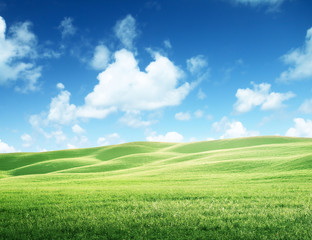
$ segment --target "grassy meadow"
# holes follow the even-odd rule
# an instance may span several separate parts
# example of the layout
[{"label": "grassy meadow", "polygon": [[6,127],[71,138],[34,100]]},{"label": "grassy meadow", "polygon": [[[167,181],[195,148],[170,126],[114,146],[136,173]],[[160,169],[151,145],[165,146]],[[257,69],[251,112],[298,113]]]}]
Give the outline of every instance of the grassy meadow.
[{"label": "grassy meadow", "polygon": [[162,143],[140,142],[86,149],[79,149],[37,153],[22,153],[0,154],[0,239],[125,239],[288,239],[312,239],[312,139],[277,137],[255,137],[191,143]]}]

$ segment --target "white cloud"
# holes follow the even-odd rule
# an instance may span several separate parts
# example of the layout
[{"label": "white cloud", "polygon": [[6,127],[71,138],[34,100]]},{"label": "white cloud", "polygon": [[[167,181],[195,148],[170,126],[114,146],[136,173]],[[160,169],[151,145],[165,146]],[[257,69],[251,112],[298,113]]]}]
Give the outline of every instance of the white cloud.
[{"label": "white cloud", "polygon": [[95,48],[93,57],[90,63],[91,67],[95,69],[96,70],[102,70],[106,68],[109,62],[110,58],[110,52],[108,48],[104,45],[99,45]]},{"label": "white cloud", "polygon": [[[88,142],[88,138],[85,136],[81,134],[85,131],[82,128],[83,132],[76,133],[75,131],[75,133],[79,135],[73,136],[75,137],[71,139],[70,142],[67,143],[67,147],[70,148],[86,147],[86,145]],[[75,129],[78,130],[78,129],[79,128]],[[72,130],[74,131],[73,128]],[[65,138],[64,141],[66,140]]]},{"label": "white cloud", "polygon": [[204,112],[203,111],[199,109],[200,110],[198,110],[194,112],[194,116],[197,118],[202,118],[204,114]]},{"label": "white cloud", "polygon": [[55,139],[57,144],[61,144],[65,142],[67,138],[65,134],[64,134],[62,130],[58,130],[51,133],[51,134]]},{"label": "white cloud", "polygon": [[101,146],[109,145],[109,144],[105,137],[100,137],[99,139],[98,137],[97,144]]},{"label": "white cloud", "polygon": [[4,142],[0,139],[0,153],[7,153],[16,152],[15,148],[13,146],[9,146],[8,144]]},{"label": "white cloud", "polygon": [[215,139],[211,137],[209,137],[205,139],[207,140],[205,141],[214,141]]},{"label": "white cloud", "polygon": [[87,143],[88,142],[88,138],[85,136],[80,136],[79,138],[79,142],[81,145]]},{"label": "white cloud", "polygon": [[164,46],[169,49],[173,48],[172,47],[171,43],[168,39],[164,41]]},{"label": "white cloud", "polygon": [[[68,124],[73,121],[76,117],[76,113],[77,109],[75,105],[74,104],[70,104],[70,97],[71,93],[66,90],[61,90],[61,91],[57,96],[53,98],[50,104],[50,107],[49,112],[47,117],[48,121],[53,122],[60,124]],[[60,90],[60,83],[57,85]]]},{"label": "white cloud", "polygon": [[5,39],[6,24],[3,18],[1,16],[0,18],[0,39]]},{"label": "white cloud", "polygon": [[178,87],[179,78],[181,78],[181,70],[177,67],[167,58],[157,54],[154,61],[149,64],[144,71],[140,71],[138,64],[132,53],[124,49],[115,53],[115,62],[109,65],[107,69],[98,75],[99,82],[94,88],[93,92],[87,95],[85,99],[85,107],[105,109],[113,106],[123,111],[148,110],[152,110],[168,106],[172,106],[179,105],[193,87],[187,82]]},{"label": "white cloud", "polygon": [[176,132],[169,132],[164,135],[157,135],[157,133],[156,132],[152,132],[151,135],[146,137],[147,142],[148,141],[159,142],[182,142],[184,138],[182,135]]},{"label": "white cloud", "polygon": [[127,15],[124,19],[117,22],[114,28],[116,36],[120,40],[124,47],[125,47],[128,49],[132,49],[133,47],[133,42],[136,37],[137,37],[136,26],[136,22],[134,18],[130,15]]},{"label": "white cloud", "polygon": [[23,92],[34,91],[38,89],[37,82],[41,75],[42,68],[34,63],[34,59],[39,57],[37,50],[37,37],[28,29],[32,26],[30,22],[19,23],[12,26],[9,30],[9,35],[8,33],[6,37],[6,24],[4,19],[0,15],[0,85],[12,84],[19,80],[24,81],[24,86],[16,86],[16,90]]},{"label": "white cloud", "polygon": [[73,133],[77,134],[81,134],[85,132],[85,130],[77,124],[76,123],[73,127],[72,125],[72,129]]},{"label": "white cloud", "polygon": [[89,118],[102,119],[107,117],[108,115],[117,111],[117,108],[113,106],[111,107],[103,108],[95,106],[90,106],[86,104],[87,105],[81,106],[80,106],[77,108],[76,117],[85,118]]},{"label": "white cloud", "polygon": [[26,133],[22,135],[21,138],[21,139],[23,142],[22,146],[25,147],[30,147],[32,145],[33,141],[32,137],[28,134],[26,134]]},{"label": "white cloud", "polygon": [[[191,73],[192,77],[196,77],[197,78],[196,81],[193,82],[194,85],[198,85],[204,80],[208,79],[210,75],[210,68],[208,67],[208,63],[206,59],[203,55],[199,55],[186,60],[188,61],[185,62],[187,63],[187,68],[190,73]],[[197,96],[200,99],[204,99],[206,96],[202,91],[201,89],[200,89]]]},{"label": "white cloud", "polygon": [[312,26],[307,32],[304,46],[301,47],[291,51],[287,54],[282,57],[282,59],[284,63],[290,65],[290,66],[287,71],[282,72],[279,78],[280,81],[301,80],[300,79],[312,78]]},{"label": "white cloud", "polygon": [[264,110],[269,110],[281,108],[283,106],[282,102],[289,99],[294,97],[296,95],[291,92],[285,93],[279,93],[271,92],[267,97],[264,103],[262,104],[261,109]]},{"label": "white cloud", "polygon": [[46,126],[48,123],[48,122],[44,113],[40,113],[42,114],[35,114],[30,116],[29,121],[29,122],[34,129],[35,129],[43,135],[44,135],[44,137],[48,139],[51,138],[51,135],[46,132],[42,127],[42,126]]},{"label": "white cloud", "polygon": [[102,137],[98,138],[97,143],[100,146],[113,145],[123,143],[123,141],[119,135],[118,133],[114,133],[107,135],[104,137]]},{"label": "white cloud", "polygon": [[68,149],[76,149],[78,147],[72,144],[68,143],[67,146]]},{"label": "white cloud", "polygon": [[175,119],[181,121],[187,121],[191,119],[191,116],[189,112],[184,112],[186,113],[182,112],[177,113],[175,115]]},{"label": "white cloud", "polygon": [[305,100],[299,108],[299,111],[305,114],[312,114],[312,99],[308,99],[306,100]]},{"label": "white cloud", "polygon": [[97,143],[98,145],[103,146],[109,145],[109,143],[105,137],[100,137],[99,139],[98,137]]},{"label": "white cloud", "polygon": [[129,111],[125,113],[124,116],[119,119],[119,123],[120,122],[128,126],[136,128],[142,127],[146,127],[151,125],[152,123],[152,121],[146,121],[142,120],[142,119],[141,115],[139,111]]},{"label": "white cloud", "polygon": [[[133,53],[129,50],[125,49],[121,49],[113,54],[112,61],[98,76],[98,84],[94,88],[85,98],[84,104],[80,105],[76,105],[70,102],[71,94],[62,83],[58,83],[59,94],[52,99],[48,111],[36,115],[32,115],[29,120],[33,127],[48,138],[57,138],[59,143],[65,140],[64,134],[58,132],[62,125],[66,125],[75,123],[80,119],[84,119],[93,118],[102,119],[114,112],[123,112],[124,116],[119,119],[120,122],[132,127],[146,127],[153,123],[153,121],[142,120],[141,111],[148,111],[157,110],[169,106],[178,106],[194,87],[196,83],[181,82],[185,73],[166,57],[156,52],[152,52],[154,60],[149,63],[145,69],[141,71]],[[131,48],[136,35],[135,24],[135,20],[129,15],[124,19],[116,24],[115,29],[116,34],[124,44]],[[99,45],[95,50],[95,52],[92,64],[98,69],[105,68],[106,62],[105,53],[109,50],[103,45]],[[50,133],[49,128],[54,128],[55,132]],[[126,34],[119,32],[125,29]]]},{"label": "white cloud", "polygon": [[308,119],[309,120],[305,120],[301,118],[296,118],[292,121],[294,121],[295,125],[294,127],[288,129],[287,133],[286,131],[286,136],[295,137],[312,137],[312,121]]},{"label": "white cloud", "polygon": [[197,94],[197,98],[201,100],[205,99],[206,98],[206,94],[201,90],[203,89],[199,89]]},{"label": "white cloud", "polygon": [[73,19],[69,17],[65,17],[61,22],[59,26],[60,32],[61,30],[62,38],[67,38],[65,37],[71,36],[75,34],[77,29],[73,26]]},{"label": "white cloud", "polygon": [[199,55],[195,57],[193,57],[187,60],[187,68],[192,74],[200,72],[202,70],[208,66],[208,62],[207,61],[203,55]]},{"label": "white cloud", "polygon": [[58,95],[52,99],[50,104],[48,113],[43,112],[40,114],[31,115],[29,121],[32,126],[40,132],[47,138],[51,138],[51,135],[44,131],[43,127],[46,127],[52,124],[61,125],[66,125],[71,123],[80,118],[86,119],[89,118],[97,118],[99,119],[104,118],[111,113],[117,110],[115,107],[108,107],[105,109],[100,108],[86,105],[77,107],[75,104],[70,104],[70,99],[71,93],[63,88],[66,87],[61,83],[57,83],[57,88],[61,91]]},{"label": "white cloud", "polygon": [[[77,135],[73,138],[67,144],[67,148],[72,149],[80,147],[84,147],[85,149],[87,142],[88,144],[88,138],[81,133],[86,132],[82,129],[83,130],[82,132],[80,128],[79,131],[79,133],[75,132],[75,133],[79,135]],[[64,141],[68,138],[63,138],[61,142],[66,142]],[[77,130],[79,129],[72,128],[73,132],[75,131],[73,129]]]},{"label": "white cloud", "polygon": [[276,7],[280,5],[285,1],[283,0],[233,0],[237,3],[239,3],[252,6],[255,7],[255,6],[264,5],[276,6]]},{"label": "white cloud", "polygon": [[42,120],[42,113],[41,115],[37,114],[33,114],[35,115],[31,115],[29,119],[29,122],[31,126],[35,128],[39,128],[42,123],[41,118]]},{"label": "white cloud", "polygon": [[230,121],[227,117],[224,117],[218,122],[213,123],[212,128],[213,126],[214,131],[219,132],[223,132],[223,135],[220,136],[220,139],[231,138],[247,137],[252,136],[258,136],[259,134],[259,132],[255,131],[249,131],[245,128],[241,122],[234,120]]},{"label": "white cloud", "polygon": [[58,89],[63,90],[65,88],[64,84],[60,83],[59,82],[56,86]]},{"label": "white cloud", "polygon": [[253,108],[257,106],[261,106],[261,110],[269,110],[278,109],[283,107],[283,101],[287,100],[295,96],[292,92],[282,93],[270,92],[271,85],[267,83],[256,84],[252,83],[253,89],[248,88],[244,89],[238,89],[236,93],[237,100],[234,106],[234,110],[238,113],[244,113],[249,111]]},{"label": "white cloud", "polygon": [[71,92],[67,91],[62,83],[58,83],[57,87],[61,92],[51,100],[49,111],[46,117],[42,116],[32,117],[38,127],[43,121],[46,126],[50,123],[61,124],[61,125],[68,124],[79,118],[96,118],[101,119],[118,110],[120,110],[126,113],[120,121],[133,127],[146,126],[150,125],[151,121],[142,121],[140,118],[134,117],[134,113],[138,113],[142,110],[153,110],[168,106],[172,106],[179,105],[191,90],[193,86],[187,82],[178,87],[178,84],[183,72],[167,58],[155,53],[155,60],[148,65],[144,71],[140,71],[138,64],[134,56],[130,51],[123,49],[115,53],[115,61],[107,67],[107,69],[98,75],[99,82],[94,88],[93,92],[89,93],[85,98],[85,104],[80,106],[70,103]]}]

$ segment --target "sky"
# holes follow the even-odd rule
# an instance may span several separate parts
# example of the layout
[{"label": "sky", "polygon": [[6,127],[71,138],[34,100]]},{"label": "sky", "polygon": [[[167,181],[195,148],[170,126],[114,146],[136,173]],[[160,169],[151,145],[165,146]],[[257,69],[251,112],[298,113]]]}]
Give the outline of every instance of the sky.
[{"label": "sky", "polygon": [[35,152],[100,146],[137,141],[189,142],[253,136],[276,135],[298,137],[312,137],[312,0],[153,0],[143,1],[109,0],[74,1],[48,0],[0,0],[0,153],[17,152]]}]

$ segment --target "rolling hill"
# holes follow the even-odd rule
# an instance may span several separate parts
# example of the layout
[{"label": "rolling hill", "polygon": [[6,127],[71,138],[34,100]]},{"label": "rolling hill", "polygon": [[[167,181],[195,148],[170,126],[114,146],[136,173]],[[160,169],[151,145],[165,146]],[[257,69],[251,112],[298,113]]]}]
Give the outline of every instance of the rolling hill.
[{"label": "rolling hill", "polygon": [[186,143],[135,142],[103,147],[34,153],[22,153],[0,154],[0,239],[311,239],[312,211],[312,139],[301,138],[273,137],[269,136]]},{"label": "rolling hill", "polygon": [[16,176],[36,174],[89,173],[99,173],[119,175],[132,174],[148,174],[148,172],[154,175],[158,173],[163,175],[167,173],[178,172],[183,174],[183,172],[210,173],[257,172],[286,171],[312,168],[312,139],[298,138],[274,137],[256,137],[252,138],[231,139],[190,143],[170,143],[136,142],[117,145],[85,149],[78,149],[37,153],[24,153],[0,154],[0,169],[2,176]]}]

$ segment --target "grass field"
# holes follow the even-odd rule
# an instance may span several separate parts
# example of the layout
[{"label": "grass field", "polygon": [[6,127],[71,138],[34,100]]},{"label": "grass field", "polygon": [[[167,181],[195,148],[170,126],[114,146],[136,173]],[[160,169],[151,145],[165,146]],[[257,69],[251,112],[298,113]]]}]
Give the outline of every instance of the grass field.
[{"label": "grass field", "polygon": [[139,142],[95,148],[58,151],[53,152],[0,154],[0,239],[163,239],[312,239],[312,139],[276,137],[256,137],[192,143],[161,143]]}]

